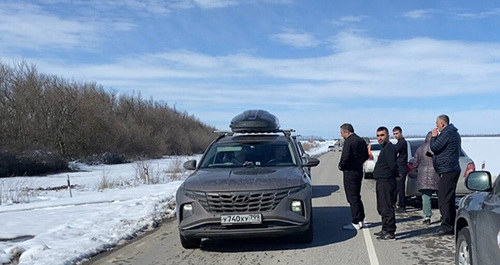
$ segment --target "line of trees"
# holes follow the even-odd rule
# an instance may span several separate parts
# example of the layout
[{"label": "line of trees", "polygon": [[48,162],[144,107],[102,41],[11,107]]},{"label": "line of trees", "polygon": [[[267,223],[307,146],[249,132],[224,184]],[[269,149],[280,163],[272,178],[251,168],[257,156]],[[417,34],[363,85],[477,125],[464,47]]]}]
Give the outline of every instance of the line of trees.
[{"label": "line of trees", "polygon": [[9,65],[0,62],[0,149],[17,154],[28,151],[39,150],[56,153],[65,158],[79,158],[107,152],[115,152],[129,158],[153,158],[165,155],[180,155],[201,153],[214,138],[213,127],[207,125],[185,112],[180,112],[164,103],[142,99],[140,94],[119,95],[115,92],[105,90],[102,86],[92,82],[79,82],[67,80],[57,76],[38,72],[36,66],[23,61]]}]

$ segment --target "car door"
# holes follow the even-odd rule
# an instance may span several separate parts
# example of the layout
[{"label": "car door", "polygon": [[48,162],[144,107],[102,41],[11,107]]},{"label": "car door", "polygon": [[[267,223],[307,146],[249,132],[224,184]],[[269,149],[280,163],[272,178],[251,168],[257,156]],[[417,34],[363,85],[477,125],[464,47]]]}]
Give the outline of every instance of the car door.
[{"label": "car door", "polygon": [[477,222],[475,226],[476,230],[476,246],[478,261],[476,264],[497,264],[500,259],[500,178],[497,178],[493,185],[493,189],[490,194],[484,197],[484,201],[480,211],[477,214]]}]

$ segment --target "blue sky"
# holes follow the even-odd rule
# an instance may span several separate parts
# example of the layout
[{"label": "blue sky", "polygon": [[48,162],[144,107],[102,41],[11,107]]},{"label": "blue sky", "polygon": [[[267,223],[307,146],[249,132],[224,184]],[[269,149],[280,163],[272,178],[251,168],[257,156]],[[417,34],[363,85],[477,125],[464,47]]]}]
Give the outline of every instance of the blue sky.
[{"label": "blue sky", "polygon": [[226,130],[232,117],[248,109],[265,109],[279,117],[282,127],[296,129],[298,134],[319,136],[330,139],[340,137],[339,126],[345,122],[352,123],[357,133],[363,136],[374,136],[377,126],[401,126],[405,135],[423,135],[435,126],[436,115],[447,114],[462,134],[500,133],[500,2],[492,1],[348,0],[81,0],[42,0],[36,1],[0,0],[0,59],[5,64],[23,60],[35,64],[40,72],[57,75],[73,80],[94,81],[110,91],[121,93],[141,93],[143,98],[166,102],[171,106],[194,115],[207,124]]}]

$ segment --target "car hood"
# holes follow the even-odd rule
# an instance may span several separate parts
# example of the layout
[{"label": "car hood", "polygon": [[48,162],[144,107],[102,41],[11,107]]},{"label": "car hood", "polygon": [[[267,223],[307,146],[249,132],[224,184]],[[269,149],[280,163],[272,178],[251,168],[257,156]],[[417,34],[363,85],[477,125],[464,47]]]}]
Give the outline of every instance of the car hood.
[{"label": "car hood", "polygon": [[279,168],[260,168],[256,167],[254,168],[206,169],[198,170],[185,180],[182,187],[187,190],[211,192],[214,191],[237,191],[258,190],[279,189],[299,186],[307,182],[306,177],[300,168],[293,167]]}]

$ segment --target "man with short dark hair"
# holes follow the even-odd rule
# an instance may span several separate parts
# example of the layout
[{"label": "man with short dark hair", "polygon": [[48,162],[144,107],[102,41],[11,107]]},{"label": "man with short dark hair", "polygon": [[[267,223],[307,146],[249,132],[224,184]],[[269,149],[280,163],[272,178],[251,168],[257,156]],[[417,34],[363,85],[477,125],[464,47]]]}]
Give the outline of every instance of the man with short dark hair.
[{"label": "man with short dark hair", "polygon": [[347,200],[350,205],[351,213],[351,222],[343,227],[344,229],[351,230],[358,230],[364,227],[365,212],[361,197],[361,187],[363,176],[363,164],[368,158],[368,151],[365,141],[360,137],[354,133],[354,129],[351,124],[345,123],[340,128],[340,134],[345,140],[343,145],[342,152],[338,167],[343,173],[343,182]]},{"label": "man with short dark hair", "polygon": [[442,218],[440,227],[435,235],[452,235],[454,232],[454,225],[456,216],[455,199],[457,182],[461,171],[459,160],[461,149],[461,138],[456,127],[449,123],[449,117],[446,115],[439,115],[436,120],[436,127],[432,131],[432,136],[430,144],[431,151],[434,153],[433,158],[433,164],[436,171],[440,177],[438,188],[438,202],[439,208]]},{"label": "man with short dark hair", "polygon": [[396,223],[394,205],[395,192],[397,184],[396,178],[399,176],[397,161],[396,150],[394,146],[389,140],[389,132],[387,128],[382,126],[378,128],[376,134],[378,143],[382,145],[382,148],[380,152],[374,169],[373,176],[376,181],[377,212],[381,215],[382,223],[382,230],[373,234],[377,236],[377,240],[395,240]]},{"label": "man with short dark hair", "polygon": [[408,165],[407,167],[408,159],[408,151],[407,142],[403,136],[402,132],[402,128],[399,126],[395,126],[393,129],[393,134],[395,139],[397,139],[397,142],[395,146],[397,158],[397,162],[399,175],[399,178],[397,178],[397,186],[395,194],[395,201],[397,204],[396,213],[404,213],[406,210],[406,201],[405,190],[406,178],[408,171]]}]

